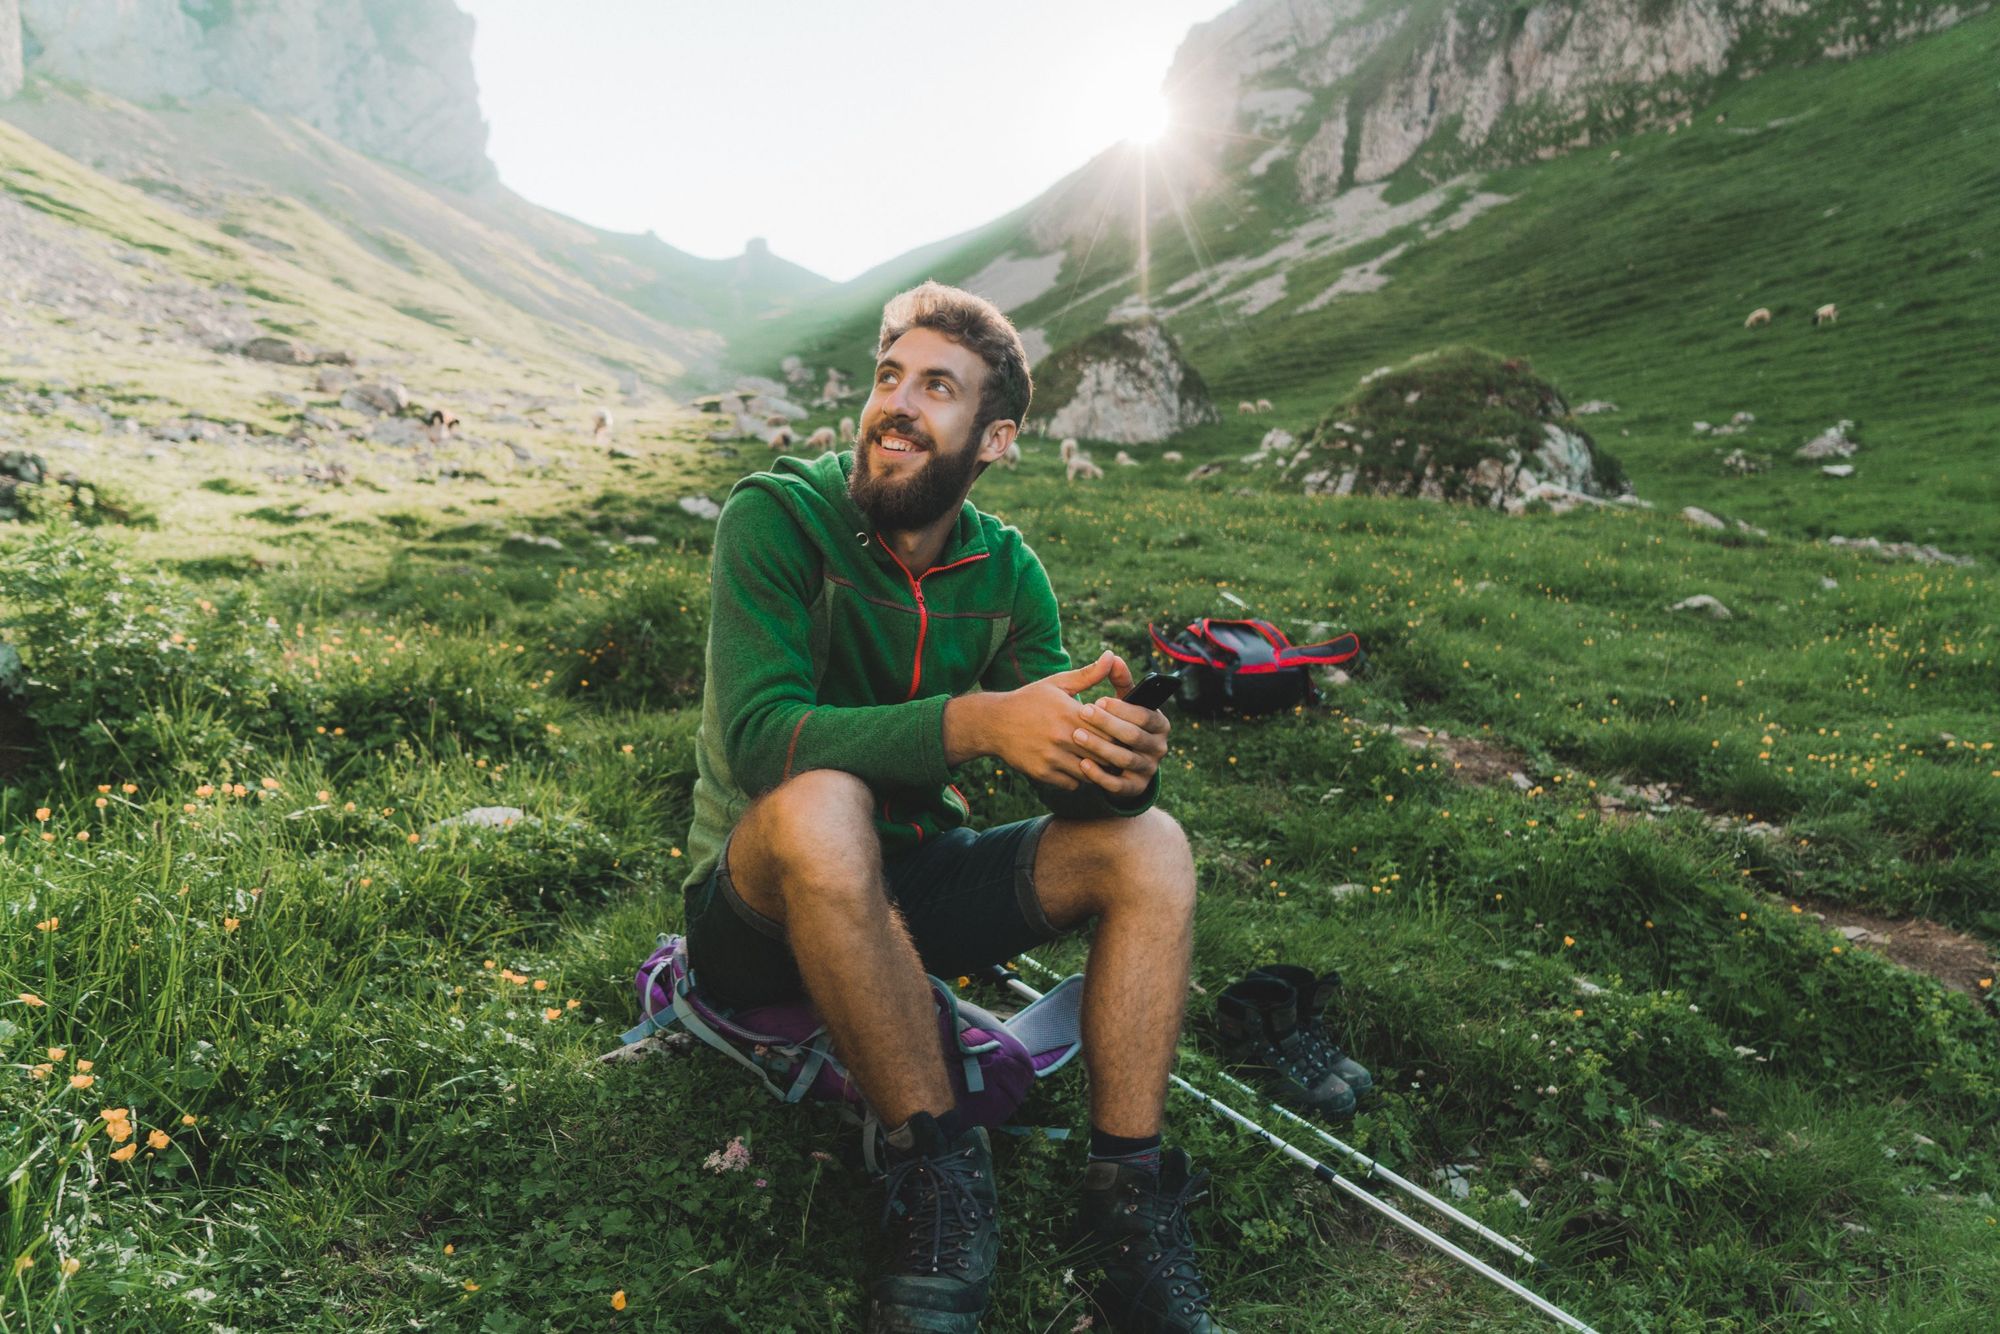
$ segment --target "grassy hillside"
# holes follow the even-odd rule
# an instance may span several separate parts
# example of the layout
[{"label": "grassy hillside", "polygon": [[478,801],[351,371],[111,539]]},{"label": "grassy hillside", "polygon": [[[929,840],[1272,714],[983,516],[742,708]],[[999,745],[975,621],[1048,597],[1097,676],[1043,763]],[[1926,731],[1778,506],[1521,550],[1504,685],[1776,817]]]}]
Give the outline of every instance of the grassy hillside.
[{"label": "grassy hillside", "polygon": [[[1347,1137],[1421,1182],[1457,1166],[1468,1210],[1548,1261],[1525,1281],[1604,1331],[1985,1329],[2000,1301],[2000,710],[2000,536],[1993,527],[1990,241],[1993,19],[1878,58],[1754,79],[1685,129],[1489,178],[1511,201],[1387,264],[1388,286],[1303,311],[1317,289],[1400,238],[1300,265],[1279,304],[1243,320],[1192,307],[1173,326],[1222,399],[1271,396],[1281,411],[1192,432],[1181,468],[1148,464],[1069,486],[1045,441],[973,497],[1021,528],[1052,573],[1071,654],[1145,656],[1146,627],[1253,608],[1303,637],[1355,631],[1371,664],[1314,708],[1260,721],[1176,719],[1162,796],[1194,845],[1201,891],[1184,1077],[1214,1085],[1213,996],[1260,962],[1338,966],[1348,979],[1336,1026],[1386,1092]],[[131,501],[143,524],[0,521],[0,1329],[838,1329],[858,1323],[878,1198],[830,1115],[779,1106],[702,1048],[623,1067],[596,1062],[634,1017],[631,971],[680,916],[713,525],[683,506],[761,465],[658,398],[628,406],[594,346],[462,279],[461,256],[413,244],[396,259],[279,192],[248,219],[201,220],[10,128],[0,128],[5,337],[0,437]],[[1526,356],[1569,395],[1621,405],[1588,421],[1657,508],[1528,515],[1282,493],[1241,458],[1274,423],[1302,433],[1368,369],[1451,340]],[[1175,1095],[1167,1132],[1216,1176],[1194,1220],[1223,1310],[1239,1330],[1535,1330],[1546,1323]],[[1057,1243],[1083,1163],[1081,1139],[1007,1138],[998,1332],[1079,1329],[1079,1290]],[[303,369],[214,354],[162,311],[176,304],[355,349],[362,369],[465,412],[469,439],[437,450],[378,441]],[[1812,540],[1833,533],[1910,536],[1983,557],[1970,568],[1887,562]],[[1036,813],[1019,777],[984,759],[959,775],[980,826]],[[1094,260],[1021,317],[1053,329],[1121,296]],[[1840,416],[1859,422],[1858,478],[1826,480],[1788,450]],[[1201,234],[1252,255],[1279,239],[1275,182],[1261,212],[1201,218]],[[1085,1085],[1074,1071],[1037,1090],[1021,1121],[1082,1130]],[[1155,235],[1159,293],[1196,270],[1186,242]],[[1690,501],[1770,529],[1705,531],[1674,517]],[[1754,410],[1752,432],[1715,442],[1686,427]],[[845,358],[874,324],[849,310],[827,326]],[[524,814],[504,830],[442,823],[493,804]],[[586,439],[596,407],[616,409],[618,455]],[[1725,477],[1721,451],[1773,454],[1766,473]],[[974,239],[970,273],[1013,244],[998,230]],[[1728,621],[1669,610],[1697,593],[1727,604]],[[166,443],[153,428],[191,418],[214,436]],[[342,461],[345,481],[308,481],[298,459]],[[1841,323],[1813,331],[1801,312],[1838,300]],[[1075,940],[1040,957],[1080,967]]]},{"label": "grassy hillside", "polygon": [[[1678,133],[1655,132],[1468,180],[1425,214],[1435,222],[1475,188],[1508,199],[1459,230],[1430,235],[1420,219],[1286,269],[1283,299],[1250,316],[1228,298],[1187,306],[1175,286],[1269,251],[1313,217],[1295,202],[1289,161],[1152,227],[1148,288],[1219,401],[1271,397],[1279,415],[1193,433],[1183,452],[1244,453],[1273,423],[1302,434],[1368,370],[1455,341],[1527,357],[1576,400],[1609,399],[1621,409],[1592,423],[1628,467],[1639,495],[1670,511],[1692,504],[1794,536],[1875,536],[2000,558],[2000,475],[1984,458],[2000,415],[1990,367],[2000,358],[2000,278],[1987,221],[2000,203],[2000,131],[1990,73],[2000,52],[2000,15],[1987,15],[1907,46],[1845,63],[1776,69],[1725,88]],[[1018,325],[1045,329],[1056,348],[1087,334],[1137,288],[1135,240],[1111,225],[1084,261],[1072,255],[1054,291],[1012,312]],[[1833,480],[1791,451],[1842,418],[1857,421],[1864,444],[1853,479]],[[857,292],[848,316],[805,352],[857,366],[880,307]],[[1012,245],[1027,254],[1018,220],[990,228],[971,249],[928,270],[943,280],[964,280]],[[1305,309],[1345,271],[1405,243],[1409,248],[1383,266],[1386,285]],[[1724,422],[1741,410],[1758,418],[1746,434],[1715,441],[1692,431],[1694,421]],[[1421,161],[1385,191],[1390,206],[1424,194]],[[1748,477],[1725,472],[1720,459],[1737,447],[1771,466]],[[1839,324],[1814,329],[1810,313],[1829,301],[1841,308]],[[1770,327],[1746,331],[1743,319],[1758,306],[1774,311]],[[1245,270],[1227,292],[1279,271],[1276,265]]]}]

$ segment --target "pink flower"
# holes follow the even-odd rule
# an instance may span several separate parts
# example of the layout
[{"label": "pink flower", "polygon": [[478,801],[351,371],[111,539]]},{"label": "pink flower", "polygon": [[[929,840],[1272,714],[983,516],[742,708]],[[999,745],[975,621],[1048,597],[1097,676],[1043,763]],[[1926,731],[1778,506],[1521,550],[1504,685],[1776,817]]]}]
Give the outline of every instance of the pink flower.
[{"label": "pink flower", "polygon": [[764,1177],[756,1178],[753,1185],[757,1188],[762,1189],[767,1187],[768,1183]]},{"label": "pink flower", "polygon": [[824,1163],[830,1163],[834,1161],[832,1154],[822,1150],[812,1150],[810,1156],[813,1160]]},{"label": "pink flower", "polygon": [[751,1162],[751,1153],[739,1136],[732,1139],[724,1148],[711,1152],[704,1161],[703,1166],[712,1172],[719,1174],[744,1170]]}]

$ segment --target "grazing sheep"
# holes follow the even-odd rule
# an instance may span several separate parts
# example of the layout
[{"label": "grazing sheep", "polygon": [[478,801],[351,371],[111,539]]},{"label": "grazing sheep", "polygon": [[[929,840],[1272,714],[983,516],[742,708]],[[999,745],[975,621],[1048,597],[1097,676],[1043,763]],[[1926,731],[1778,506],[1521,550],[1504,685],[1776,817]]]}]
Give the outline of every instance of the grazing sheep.
[{"label": "grazing sheep", "polygon": [[1072,482],[1081,477],[1087,479],[1103,479],[1103,470],[1081,449],[1074,438],[1065,438],[1060,444],[1060,455],[1066,467],[1066,480]]},{"label": "grazing sheep", "polygon": [[599,408],[594,412],[592,435],[593,443],[600,446],[608,445],[614,424],[612,415],[607,409]]},{"label": "grazing sheep", "polygon": [[1836,323],[1838,315],[1837,306],[1831,302],[1818,308],[1813,317],[1814,326]]},{"label": "grazing sheep", "polygon": [[845,443],[856,439],[856,431],[854,419],[850,417],[842,417],[838,426],[838,437],[841,442]]},{"label": "grazing sheep", "polygon": [[1011,469],[1019,466],[1022,456],[1022,452],[1018,441],[1011,441],[998,461],[999,464]]},{"label": "grazing sheep", "polygon": [[805,442],[806,447],[817,452],[823,452],[834,447],[836,440],[835,430],[831,427],[821,427],[811,433],[807,438]]},{"label": "grazing sheep", "polygon": [[1121,450],[1115,455],[1114,462],[1117,466],[1140,466],[1140,462],[1129,455],[1126,451]]},{"label": "grazing sheep", "polygon": [[1772,318],[1772,312],[1767,308],[1759,308],[1751,312],[1743,324],[1746,329],[1755,328],[1770,324]]},{"label": "grazing sheep", "polygon": [[1260,413],[1272,411],[1273,407],[1271,400],[1259,398],[1256,402],[1256,411]]},{"label": "grazing sheep", "polygon": [[771,432],[767,438],[767,442],[771,450],[775,452],[788,452],[794,444],[794,435],[788,426],[780,426]]},{"label": "grazing sheep", "polygon": [[764,425],[771,427],[779,427],[788,426],[790,419],[783,413],[773,412],[767,414],[764,419]]},{"label": "grazing sheep", "polygon": [[461,424],[459,417],[443,409],[433,409],[427,418],[426,427],[426,435],[432,444],[441,444],[455,435]]},{"label": "grazing sheep", "polygon": [[1237,406],[1237,412],[1241,415],[1250,415],[1256,413],[1256,407],[1253,401],[1244,400],[1239,402]]},{"label": "grazing sheep", "polygon": [[1183,455],[1178,451],[1166,451],[1161,456],[1162,461],[1171,464],[1178,464],[1183,462]]}]

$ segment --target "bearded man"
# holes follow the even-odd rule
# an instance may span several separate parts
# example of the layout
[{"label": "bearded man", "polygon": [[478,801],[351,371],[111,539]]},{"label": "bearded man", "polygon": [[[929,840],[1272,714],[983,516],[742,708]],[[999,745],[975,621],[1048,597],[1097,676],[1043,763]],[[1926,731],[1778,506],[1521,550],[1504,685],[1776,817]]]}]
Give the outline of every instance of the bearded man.
[{"label": "bearded man", "polygon": [[[1185,1208],[1205,1180],[1159,1134],[1187,986],[1196,880],[1186,837],[1154,801],[1170,726],[1161,712],[1121,702],[1132,673],[1114,653],[1071,667],[1049,578],[1019,532],[968,503],[975,480],[1016,441],[1032,393],[1019,334],[990,302],[929,282],[892,299],[883,312],[874,378],[854,451],[781,461],[736,485],[718,521],[686,904],[689,961],[710,998],[740,1008],[808,997],[886,1132],[888,1260],[871,1284],[870,1331],[972,1331],[987,1306],[998,1249],[998,1202],[986,1129],[960,1123],[926,975],[972,974],[1094,922],[1082,1011],[1092,1145],[1071,1234],[1080,1255],[1103,1268],[1090,1290],[1106,1328],[1123,1331],[1219,1332],[1195,1258]],[[1033,781],[1050,814],[976,831],[953,771],[984,755]],[[1115,694],[1085,704],[1077,696],[1105,682]]]}]

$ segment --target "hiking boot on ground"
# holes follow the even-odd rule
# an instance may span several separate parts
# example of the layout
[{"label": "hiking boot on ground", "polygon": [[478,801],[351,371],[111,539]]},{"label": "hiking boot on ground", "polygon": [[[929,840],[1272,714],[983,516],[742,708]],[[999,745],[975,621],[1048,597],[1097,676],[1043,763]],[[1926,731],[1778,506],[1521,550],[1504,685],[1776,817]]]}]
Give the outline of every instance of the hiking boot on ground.
[{"label": "hiking boot on ground", "polygon": [[1299,999],[1294,987],[1283,979],[1258,972],[1228,987],[1217,1000],[1217,1020],[1230,1063],[1258,1072],[1279,1098],[1337,1121],[1353,1116],[1357,1095],[1337,1071],[1324,1042],[1308,1038],[1299,1028]]},{"label": "hiking boot on ground", "polygon": [[1088,1167],[1071,1244],[1083,1262],[1102,1264],[1103,1277],[1088,1289],[1104,1328],[1116,1334],[1232,1334],[1207,1310],[1212,1299],[1197,1266],[1186,1208],[1204,1193],[1208,1174],[1192,1174],[1188,1154],[1177,1148],[1164,1151],[1158,1175],[1118,1161],[1093,1161]]},{"label": "hiking boot on ground", "polygon": [[[999,1251],[997,1199],[988,1134],[984,1127],[972,1127],[948,1144],[933,1117],[919,1112],[887,1145],[886,1198],[882,1222],[888,1249],[886,1262],[871,1286],[868,1334],[973,1334],[988,1305],[990,1283]],[[910,1144],[896,1143],[907,1132]]]},{"label": "hiking boot on ground", "polygon": [[1353,1091],[1358,1105],[1366,1108],[1374,1099],[1374,1080],[1369,1071],[1346,1054],[1327,1032],[1323,1019],[1329,1004],[1342,983],[1337,970],[1315,975],[1310,969],[1295,965],[1269,965],[1253,971],[1252,977],[1261,975],[1274,977],[1291,987],[1295,995],[1298,1031],[1312,1063],[1330,1070]]}]

